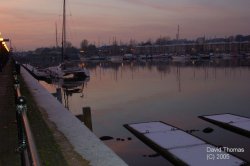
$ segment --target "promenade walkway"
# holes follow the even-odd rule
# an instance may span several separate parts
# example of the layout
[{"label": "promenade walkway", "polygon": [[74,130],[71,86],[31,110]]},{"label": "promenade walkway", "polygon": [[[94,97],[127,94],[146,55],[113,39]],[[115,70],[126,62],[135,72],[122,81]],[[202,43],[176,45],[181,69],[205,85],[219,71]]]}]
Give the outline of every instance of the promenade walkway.
[{"label": "promenade walkway", "polygon": [[15,103],[13,87],[12,64],[11,66],[10,61],[3,69],[0,73],[0,166],[12,166],[19,165],[21,164],[20,157],[19,153],[16,153],[15,150],[18,146],[17,128],[15,110]]},{"label": "promenade walkway", "polygon": [[[55,98],[44,89],[41,86],[37,81],[24,70],[22,70],[22,76],[26,84],[21,79],[22,91],[22,95],[24,95],[29,102],[28,107],[29,112],[28,116],[31,128],[38,151],[42,165],[54,166],[55,165],[91,165],[99,166],[108,165],[123,166],[128,165],[123,161],[82,124],[74,115],[64,108],[62,104],[58,102]],[[18,138],[15,108],[15,101],[13,83],[12,68],[12,64],[7,64],[0,73],[0,166],[21,166],[20,155],[14,151],[18,146]],[[32,92],[32,97],[29,93],[28,87]],[[42,118],[41,110],[45,114]],[[33,96],[34,98],[37,101],[33,101]],[[50,125],[49,129],[47,125]],[[50,124],[48,119],[50,119]]]}]

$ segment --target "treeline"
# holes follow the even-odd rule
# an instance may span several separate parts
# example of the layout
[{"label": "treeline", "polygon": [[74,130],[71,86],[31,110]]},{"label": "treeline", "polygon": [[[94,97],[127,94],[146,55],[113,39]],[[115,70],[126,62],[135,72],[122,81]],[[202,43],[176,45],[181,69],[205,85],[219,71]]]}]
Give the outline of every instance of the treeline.
[{"label": "treeline", "polygon": [[[118,43],[117,41],[113,41],[112,44],[108,45],[99,46],[99,47],[94,44],[89,42],[87,39],[83,39],[80,44],[80,48],[77,48],[73,46],[70,42],[66,42],[66,45],[65,52],[69,54],[80,54],[83,56],[104,55],[117,55],[121,54],[122,55],[128,53],[132,53],[136,46],[158,45],[184,44],[193,43],[205,43],[226,42],[243,42],[250,41],[250,35],[234,35],[236,36],[231,36],[222,38],[214,37],[215,38],[198,37],[198,38],[194,40],[182,39],[171,39],[170,37],[166,36],[162,36],[154,40],[149,39],[145,41],[138,42],[134,40],[130,40],[129,43],[121,43],[123,42]],[[36,53],[41,54],[55,53],[59,54],[61,51],[61,47],[53,47],[49,48],[45,47],[46,48],[37,48],[35,51]]]}]

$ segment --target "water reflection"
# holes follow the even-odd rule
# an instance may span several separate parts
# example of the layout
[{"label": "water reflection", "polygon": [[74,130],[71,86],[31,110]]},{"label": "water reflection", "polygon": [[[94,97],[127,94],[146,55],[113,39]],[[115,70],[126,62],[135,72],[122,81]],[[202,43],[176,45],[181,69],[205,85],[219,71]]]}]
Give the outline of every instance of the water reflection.
[{"label": "water reflection", "polygon": [[63,82],[62,86],[64,97],[64,104],[67,109],[70,109],[69,104],[69,97],[73,95],[74,94],[80,94],[80,96],[82,99],[84,95],[83,93],[84,85],[86,82],[86,80],[82,81],[63,80],[65,81]]},{"label": "water reflection", "polygon": [[221,60],[201,61],[186,61],[180,62],[160,61],[144,61],[124,62],[117,63],[109,62],[88,62],[86,65],[88,69],[92,70],[95,74],[98,72],[97,70],[104,72],[101,74],[105,75],[105,70],[110,69],[114,70],[114,72],[116,76],[120,69],[120,72],[122,77],[122,72],[129,69],[132,74],[140,69],[146,69],[150,71],[154,70],[154,67],[160,73],[164,75],[170,73],[171,71],[171,67],[175,66],[180,67],[192,67],[198,69],[204,69],[205,72],[210,68],[214,69],[219,68],[223,68],[228,69],[226,68],[245,67],[249,67],[250,65],[250,61],[248,60],[242,60],[238,59],[236,60]]},{"label": "water reflection", "polygon": [[[69,111],[71,107],[70,106],[69,99],[74,95],[79,94],[79,97],[82,98],[84,97],[84,87],[87,86],[87,81],[88,83],[90,79],[88,77],[81,80],[69,79],[53,79],[48,82],[42,81],[40,79],[40,83],[53,95],[62,103],[64,104],[65,108],[67,108]],[[63,97],[62,95],[63,93]],[[63,98],[63,102],[62,100]]]},{"label": "water reflection", "polygon": [[[234,155],[247,159],[250,154],[250,143],[249,139],[221,128],[197,118],[197,116],[220,113],[232,113],[244,116],[250,117],[249,107],[250,89],[250,61],[235,59],[230,60],[192,61],[170,62],[172,61],[139,61],[112,63],[113,62],[88,62],[86,65],[91,72],[91,76],[89,82],[71,89],[63,89],[64,104],[76,115],[82,114],[82,107],[91,107],[92,123],[93,132],[99,137],[108,136],[115,139],[104,141],[110,147],[130,165],[171,165],[168,161],[161,157],[156,155],[154,151],[145,145],[122,126],[125,124],[149,121],[162,121],[173,125],[183,129],[207,141],[216,145],[222,145],[230,147],[242,147],[246,149],[245,153],[237,153]],[[214,132],[206,133],[202,131],[207,128],[212,128]],[[129,136],[132,140],[117,141],[116,138],[128,138]],[[147,157],[149,156],[157,156],[158,157]]]}]

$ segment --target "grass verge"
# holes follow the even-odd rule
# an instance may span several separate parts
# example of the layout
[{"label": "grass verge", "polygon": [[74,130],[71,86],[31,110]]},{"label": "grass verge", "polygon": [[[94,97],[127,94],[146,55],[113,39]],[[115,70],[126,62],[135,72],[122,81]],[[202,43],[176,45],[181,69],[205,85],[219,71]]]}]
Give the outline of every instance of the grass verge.
[{"label": "grass verge", "polygon": [[20,80],[21,94],[25,97],[27,101],[27,105],[28,109],[27,114],[31,128],[35,141],[38,151],[41,162],[42,165],[51,166],[59,165],[62,166],[67,166],[68,164],[65,159],[61,151],[59,146],[55,140],[52,132],[49,128],[44,120],[42,115],[39,110],[39,109],[30,92],[23,79],[21,77]]},{"label": "grass verge", "polygon": [[28,116],[34,137],[40,157],[42,165],[51,166],[58,165],[63,166],[67,165],[82,166],[88,166],[89,162],[85,160],[78,154],[74,151],[72,145],[68,141],[63,134],[58,131],[54,123],[49,121],[45,110],[44,110],[37,105],[31,93],[24,80],[20,77],[21,90],[21,94],[27,98],[28,104]]}]

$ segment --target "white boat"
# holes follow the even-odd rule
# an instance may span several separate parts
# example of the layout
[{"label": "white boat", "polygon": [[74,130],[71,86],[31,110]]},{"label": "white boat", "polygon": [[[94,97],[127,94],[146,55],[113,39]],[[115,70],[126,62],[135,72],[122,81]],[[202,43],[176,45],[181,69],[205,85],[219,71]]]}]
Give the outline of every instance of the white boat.
[{"label": "white boat", "polygon": [[245,55],[246,59],[250,59],[250,53],[246,53]]},{"label": "white boat", "polygon": [[37,77],[48,78],[48,74],[45,69],[40,68],[32,66],[33,65],[28,64],[24,64],[24,67],[27,69]]},{"label": "white boat", "polygon": [[199,60],[200,57],[197,55],[190,55],[189,58],[190,56],[190,60]]},{"label": "white boat", "polygon": [[210,54],[199,54],[199,56],[200,58],[205,60],[210,59]]},{"label": "white boat", "polygon": [[152,55],[146,55],[143,54],[138,56],[139,58],[139,59],[143,60],[144,59],[152,59]]},{"label": "white boat", "polygon": [[45,69],[49,76],[49,77],[54,78],[63,78],[63,74],[64,75],[61,69],[60,65],[58,66],[49,67]]},{"label": "white boat", "polygon": [[172,57],[172,61],[185,61],[190,59],[190,57],[185,55],[175,55],[173,56]]},{"label": "white boat", "polygon": [[152,59],[159,59],[163,58],[163,55],[161,54],[153,54],[152,57]]},{"label": "white boat", "polygon": [[46,70],[38,68],[37,68],[32,72],[38,77],[42,77],[47,78],[48,77],[48,73],[47,75]]},{"label": "white boat", "polygon": [[57,78],[70,78],[83,79],[90,76],[89,71],[85,68],[83,63],[81,62],[70,61],[61,64],[57,66],[51,67],[45,69],[46,71],[50,76],[50,77]]},{"label": "white boat", "polygon": [[122,62],[123,61],[123,57],[121,56],[110,56],[109,59],[111,62]]},{"label": "white boat", "polygon": [[94,60],[98,61],[102,60],[106,60],[106,57],[102,56],[100,56],[96,55],[98,56],[93,56],[88,59],[89,60],[93,60],[96,61]]},{"label": "white boat", "polygon": [[228,60],[226,59],[232,59],[234,57],[232,55],[227,53],[225,53],[221,54],[222,58],[222,59]]},{"label": "white boat", "polygon": [[137,58],[132,54],[124,54],[123,59],[124,60],[133,60]]}]

